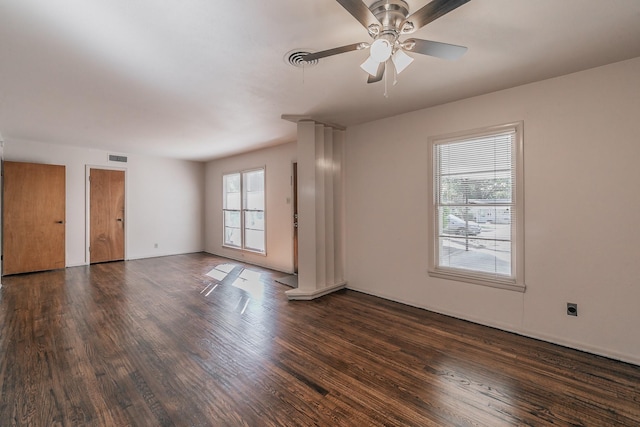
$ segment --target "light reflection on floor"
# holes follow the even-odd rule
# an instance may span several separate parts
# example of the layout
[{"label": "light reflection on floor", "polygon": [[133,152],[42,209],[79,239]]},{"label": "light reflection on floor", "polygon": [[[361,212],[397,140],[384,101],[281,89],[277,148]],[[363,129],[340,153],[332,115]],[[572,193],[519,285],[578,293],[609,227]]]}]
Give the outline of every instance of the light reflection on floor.
[{"label": "light reflection on floor", "polygon": [[227,276],[236,266],[232,264],[220,264],[206,274],[206,275],[215,279],[219,281],[223,281]]},{"label": "light reflection on floor", "polygon": [[200,293],[202,294],[206,291],[205,297],[210,295],[218,286],[218,284],[209,283]]},{"label": "light reflection on floor", "polygon": [[[203,298],[210,304],[210,310],[215,312],[216,322],[211,324],[211,329],[199,337],[198,345],[206,347],[215,345],[212,337],[216,336],[220,322],[224,322],[227,328],[234,331],[235,336],[241,337],[237,342],[227,343],[227,350],[231,352],[236,351],[241,351],[243,361],[249,366],[259,366],[266,359],[275,358],[274,351],[274,337],[278,335],[278,326],[275,318],[272,314],[269,304],[265,305],[274,290],[273,281],[269,279],[269,272],[265,273],[247,266],[230,262],[216,266],[206,273],[198,292],[198,297]],[[268,381],[265,377],[265,371],[258,369],[247,369],[242,373],[257,383]],[[243,346],[249,341],[257,345],[246,351]],[[212,363],[212,369],[216,369],[216,360],[210,360],[205,363]],[[277,292],[281,292],[280,286],[275,286]],[[203,315],[207,316],[206,310]]]},{"label": "light reflection on floor", "polygon": [[[476,408],[478,416],[486,411],[489,417],[495,411],[515,415],[512,426],[518,424],[517,414],[518,410],[517,403],[510,398],[517,393],[517,385],[506,376],[496,373],[492,375],[487,375],[486,369],[482,368],[475,369],[474,364],[448,359],[437,362],[433,361],[427,369],[438,375],[438,382],[437,389],[444,391],[437,394],[437,398],[442,406],[447,408],[455,413],[463,413],[468,412],[469,407],[477,406],[478,402],[477,396],[481,395],[493,398],[493,404]],[[470,422],[479,420],[465,420]]]},{"label": "light reflection on floor", "polygon": [[259,272],[244,269],[240,274],[236,280],[231,285],[247,292],[253,298],[257,300],[262,300],[264,292],[264,286],[260,279],[261,279],[261,273]]},{"label": "light reflection on floor", "polygon": [[242,314],[246,309],[249,301],[253,299],[257,301],[262,301],[264,294],[264,285],[261,280],[262,273],[244,268],[240,266],[232,264],[220,264],[205,274],[220,283],[217,284],[209,283],[200,293],[206,296],[212,293],[219,284],[226,284],[223,282],[231,280],[234,275],[239,269],[239,273],[231,285],[246,292],[249,298],[242,309]]}]

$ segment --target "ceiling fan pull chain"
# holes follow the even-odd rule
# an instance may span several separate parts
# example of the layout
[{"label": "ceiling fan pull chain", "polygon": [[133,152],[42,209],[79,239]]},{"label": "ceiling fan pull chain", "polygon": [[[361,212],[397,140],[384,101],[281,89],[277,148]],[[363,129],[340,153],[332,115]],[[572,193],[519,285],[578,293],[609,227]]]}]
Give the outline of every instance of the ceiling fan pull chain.
[{"label": "ceiling fan pull chain", "polygon": [[398,73],[396,68],[394,63],[393,65],[392,63],[393,74],[394,78],[393,85],[394,86],[398,83],[397,79]]},{"label": "ceiling fan pull chain", "polygon": [[[384,79],[384,87],[385,85],[384,92],[384,97],[387,98],[388,98],[388,77],[389,73],[385,72]],[[386,65],[385,66],[386,68]]]}]

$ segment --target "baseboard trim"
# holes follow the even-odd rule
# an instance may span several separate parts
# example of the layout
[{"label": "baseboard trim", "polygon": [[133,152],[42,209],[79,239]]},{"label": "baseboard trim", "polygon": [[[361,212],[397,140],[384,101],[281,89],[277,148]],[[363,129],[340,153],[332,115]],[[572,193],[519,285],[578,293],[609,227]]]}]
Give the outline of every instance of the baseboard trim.
[{"label": "baseboard trim", "polygon": [[559,336],[555,336],[523,328],[519,328],[499,322],[491,322],[465,314],[422,305],[385,294],[350,286],[347,289],[399,303],[458,319],[501,330],[507,332],[565,347],[626,363],[640,366],[640,358],[635,355],[620,352],[580,342],[571,341]]},{"label": "baseboard trim", "polygon": [[270,265],[267,263],[263,263],[255,262],[252,260],[248,260],[241,257],[234,257],[227,254],[220,254],[212,252],[205,250],[204,253],[218,257],[227,259],[268,269],[288,274],[295,274],[293,269]]},{"label": "baseboard trim", "polygon": [[312,291],[312,292],[301,290],[298,288],[285,291],[286,296],[290,300],[296,300],[307,301],[315,299],[337,291],[345,288],[347,283],[346,281],[334,285],[320,289]]}]

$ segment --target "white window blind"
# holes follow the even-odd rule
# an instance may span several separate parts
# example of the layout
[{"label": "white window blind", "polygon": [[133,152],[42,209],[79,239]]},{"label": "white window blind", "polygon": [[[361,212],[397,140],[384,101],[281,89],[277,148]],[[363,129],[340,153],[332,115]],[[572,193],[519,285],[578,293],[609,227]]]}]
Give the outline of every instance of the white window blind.
[{"label": "white window blind", "polygon": [[516,124],[459,136],[433,140],[431,145],[433,172],[433,256],[430,272],[446,274],[451,278],[507,286],[518,285],[518,271],[523,267],[518,265],[518,243],[522,228],[518,223],[522,209],[518,192],[522,188],[519,175],[520,161],[519,126]]}]

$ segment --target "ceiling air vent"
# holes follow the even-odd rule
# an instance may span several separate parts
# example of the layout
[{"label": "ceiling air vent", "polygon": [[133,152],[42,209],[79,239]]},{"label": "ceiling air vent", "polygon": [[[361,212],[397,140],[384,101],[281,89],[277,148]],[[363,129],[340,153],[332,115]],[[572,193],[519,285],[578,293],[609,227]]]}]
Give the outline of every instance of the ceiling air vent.
[{"label": "ceiling air vent", "polygon": [[314,66],[318,64],[318,59],[312,61],[306,62],[304,59],[305,56],[312,53],[306,50],[298,49],[294,49],[286,54],[284,57],[285,62],[295,67],[302,68],[308,68]]},{"label": "ceiling air vent", "polygon": [[127,158],[126,156],[116,155],[109,155],[109,161],[127,163]]}]

